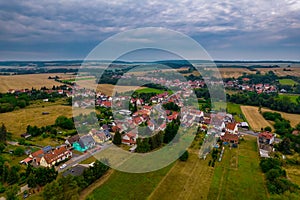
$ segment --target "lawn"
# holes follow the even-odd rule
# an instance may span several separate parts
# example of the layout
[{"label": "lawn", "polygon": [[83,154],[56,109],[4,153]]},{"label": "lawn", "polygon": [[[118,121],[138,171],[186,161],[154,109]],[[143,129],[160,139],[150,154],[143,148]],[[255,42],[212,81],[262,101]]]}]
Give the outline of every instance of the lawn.
[{"label": "lawn", "polygon": [[240,106],[239,104],[229,103],[227,103],[227,112],[233,115],[235,120],[235,121],[240,122],[246,121]]},{"label": "lawn", "polygon": [[142,88],[144,89],[139,89],[135,91],[140,94],[141,93],[152,93],[161,94],[165,92],[166,91],[158,89],[152,88]]},{"label": "lawn", "polygon": [[297,82],[291,79],[279,79],[279,83],[282,85],[288,85],[292,86],[299,83],[297,83]]},{"label": "lawn", "polygon": [[286,94],[279,94],[279,97],[282,98],[285,96],[289,97],[292,102],[297,103],[297,99],[300,95]]},{"label": "lawn", "polygon": [[178,161],[150,196],[149,199],[155,200],[168,199],[206,199],[209,191],[209,187],[212,179],[213,173],[214,168],[208,166],[208,160],[203,160],[198,158],[198,155],[194,153],[190,153],[188,160],[186,162]]},{"label": "lawn", "polygon": [[211,183],[209,192],[208,199],[226,200],[228,199],[235,200],[233,199],[258,200],[262,200],[267,199],[268,194],[267,193],[263,174],[261,171],[259,164],[259,158],[257,150],[256,141],[256,137],[248,136],[244,136],[245,141],[241,141],[241,143],[237,149],[230,149],[226,146],[222,161],[216,164],[212,182]]},{"label": "lawn", "polygon": [[90,197],[94,199],[99,199],[103,200],[107,199],[111,200],[112,199],[124,200],[131,199],[145,199],[149,196],[159,183],[172,167],[173,165],[169,165],[169,166],[154,172],[145,173],[141,174],[137,173],[126,173],[118,171],[115,171],[104,184],[100,187],[94,190]]}]

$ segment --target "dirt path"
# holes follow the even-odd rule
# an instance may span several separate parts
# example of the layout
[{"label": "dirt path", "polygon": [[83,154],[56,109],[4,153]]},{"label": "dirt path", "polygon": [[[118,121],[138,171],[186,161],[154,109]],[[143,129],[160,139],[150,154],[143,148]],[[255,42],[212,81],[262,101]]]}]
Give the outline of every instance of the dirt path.
[{"label": "dirt path", "polygon": [[109,169],[102,177],[92,184],[85,189],[80,193],[79,199],[82,200],[86,199],[95,189],[99,187],[108,180],[108,178],[112,175],[114,171],[113,169]]}]

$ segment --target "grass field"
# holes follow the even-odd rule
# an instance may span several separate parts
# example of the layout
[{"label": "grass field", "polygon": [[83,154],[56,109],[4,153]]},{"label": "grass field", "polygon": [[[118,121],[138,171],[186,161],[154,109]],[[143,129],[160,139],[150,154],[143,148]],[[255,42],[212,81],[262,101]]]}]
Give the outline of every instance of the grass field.
[{"label": "grass field", "polygon": [[286,170],[288,178],[294,183],[297,183],[295,184],[300,185],[300,166],[296,165],[288,165],[283,168]]},{"label": "grass field", "polygon": [[106,182],[100,187],[94,190],[90,197],[94,199],[99,199],[103,200],[107,199],[111,200],[112,199],[124,200],[131,199],[146,199],[152,192],[156,187],[158,183],[159,183],[172,167],[174,165],[169,165],[169,166],[154,172],[151,172],[142,174],[136,173],[137,174],[131,173],[127,173],[116,171],[112,174]]},{"label": "grass field", "polygon": [[248,136],[244,136],[245,140],[240,143],[238,149],[234,149],[225,148],[224,156],[221,162],[216,164],[214,173],[209,192],[208,199],[215,200],[228,200],[226,199],[234,200],[238,200],[242,199],[249,200],[263,200],[267,199],[267,194],[263,175],[259,166],[259,158],[257,150],[256,141],[256,137]]},{"label": "grass field", "polygon": [[295,94],[279,94],[279,97],[282,98],[285,96],[289,97],[292,102],[297,103],[297,100],[296,100],[300,95],[295,95],[297,94],[293,95]]},{"label": "grass field", "polygon": [[52,88],[53,85],[58,86],[63,84],[56,81],[52,79],[48,79],[49,76],[54,77],[54,76],[65,77],[69,77],[73,75],[66,74],[62,74],[58,73],[56,74],[37,74],[21,75],[1,76],[0,77],[0,91],[1,93],[5,93],[10,89],[29,89],[34,88],[39,89],[44,86],[49,87],[47,88]]},{"label": "grass field", "polygon": [[153,200],[158,199],[156,200],[165,199],[207,199],[210,184],[213,173],[213,168],[208,166],[208,160],[203,160],[198,158],[198,155],[194,153],[190,153],[189,159],[185,162],[177,161],[175,165],[161,182],[155,190],[150,196],[149,199]]},{"label": "grass field", "polygon": [[291,79],[279,79],[279,83],[282,85],[288,85],[292,86],[299,83],[297,83],[297,82]]},{"label": "grass field", "polygon": [[235,121],[240,122],[246,121],[245,120],[245,118],[241,109],[241,106],[239,104],[229,103],[228,101],[227,106],[227,112],[231,114],[233,114]]},{"label": "grass field", "polygon": [[140,94],[141,93],[152,93],[161,94],[165,92],[164,90],[161,90],[153,88],[141,88],[143,89],[139,89],[135,91]]},{"label": "grass field", "polygon": [[[4,123],[8,131],[12,133],[13,137],[18,136],[25,132],[27,125],[35,125],[39,127],[53,124],[58,116],[63,115],[67,117],[73,117],[72,107],[70,106],[60,105],[48,103],[42,103],[38,105],[37,104],[30,106],[27,108],[22,109],[11,112],[3,113],[0,114],[0,122]],[[81,112],[84,114],[90,113],[93,110],[86,109],[75,112],[75,116]],[[42,115],[42,112],[49,112],[49,115]]]},{"label": "grass field", "polygon": [[270,122],[269,122],[263,118],[263,116],[259,113],[258,108],[259,107],[251,106],[241,106],[241,109],[244,115],[252,129],[256,131],[260,131],[262,129],[260,128],[265,128],[267,126],[273,127]]}]

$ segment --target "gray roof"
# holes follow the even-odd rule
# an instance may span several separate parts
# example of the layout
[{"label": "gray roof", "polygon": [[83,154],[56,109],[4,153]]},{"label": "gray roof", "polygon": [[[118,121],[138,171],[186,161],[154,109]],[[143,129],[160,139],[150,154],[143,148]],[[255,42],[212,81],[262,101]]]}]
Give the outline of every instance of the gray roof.
[{"label": "gray roof", "polygon": [[79,143],[82,147],[82,145],[87,146],[88,146],[93,143],[95,143],[94,138],[89,135],[85,135],[87,136],[82,136],[79,141]]}]

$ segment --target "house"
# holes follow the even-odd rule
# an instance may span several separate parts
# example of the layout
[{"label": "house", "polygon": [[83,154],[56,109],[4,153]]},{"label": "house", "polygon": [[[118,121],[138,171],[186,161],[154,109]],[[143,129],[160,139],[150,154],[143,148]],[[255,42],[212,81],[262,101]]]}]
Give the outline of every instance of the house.
[{"label": "house", "polygon": [[294,130],[292,133],[293,135],[298,136],[300,132],[299,130]]},{"label": "house", "polygon": [[20,161],[20,164],[26,164],[27,165],[32,162],[33,159],[29,157],[27,158],[23,159],[25,160]]},{"label": "house", "polygon": [[221,131],[225,129],[226,125],[225,126],[224,118],[221,117],[217,115],[212,115],[211,121],[211,125],[217,129]]},{"label": "house", "polygon": [[148,128],[152,131],[154,131],[155,127],[154,123],[150,120],[148,120],[147,123]]},{"label": "house", "polygon": [[73,144],[74,143],[79,141],[80,137],[77,133],[76,135],[70,137],[66,139],[65,144],[68,146],[72,146]]},{"label": "house", "polygon": [[160,125],[158,129],[160,131],[164,131],[166,128],[166,123],[164,123]]},{"label": "house", "polygon": [[122,142],[123,144],[132,145],[136,144],[136,139],[138,138],[138,134],[131,132],[130,132],[126,134],[122,137]]},{"label": "house", "polygon": [[134,116],[133,121],[135,125],[139,125],[144,121],[142,117],[135,117]]},{"label": "house", "polygon": [[238,144],[239,139],[238,135],[229,133],[230,132],[225,132],[225,133],[222,137],[221,135],[221,139],[224,143],[225,142],[233,144]]},{"label": "house", "polygon": [[271,133],[267,131],[260,133],[257,140],[260,154],[261,157],[270,157],[269,154],[273,151],[273,147],[272,144],[275,140],[275,134]]},{"label": "house", "polygon": [[246,122],[241,122],[240,125],[240,127],[245,129],[249,129],[249,124]]},{"label": "house", "polygon": [[89,149],[95,146],[96,144],[96,143],[92,136],[88,135],[85,135],[81,137],[78,142],[79,144],[82,149]]},{"label": "house", "polygon": [[264,144],[269,144],[269,145],[273,143],[275,139],[275,135],[273,133],[266,131],[259,134],[259,143]]},{"label": "house", "polygon": [[44,167],[50,167],[55,165],[55,164],[65,160],[72,157],[72,152],[69,150],[68,150],[66,146],[61,146],[57,148],[56,149],[49,153],[44,154],[44,155],[40,160],[40,165]]},{"label": "house", "polygon": [[31,134],[26,133],[22,133],[24,134],[21,134],[21,138],[22,137],[26,139],[30,138],[31,136]]},{"label": "house", "polygon": [[232,134],[237,134],[238,132],[238,123],[232,122],[234,123],[227,123],[226,128],[225,130]]}]

